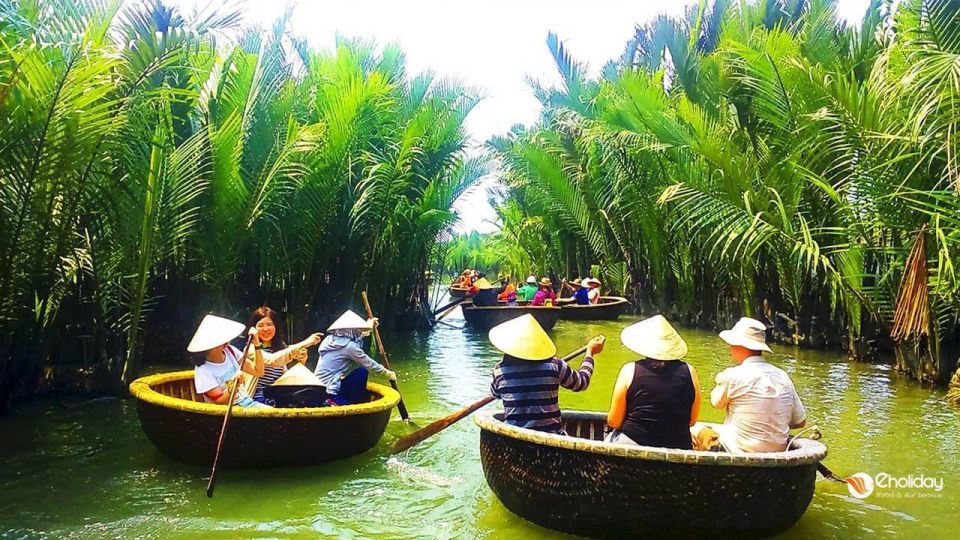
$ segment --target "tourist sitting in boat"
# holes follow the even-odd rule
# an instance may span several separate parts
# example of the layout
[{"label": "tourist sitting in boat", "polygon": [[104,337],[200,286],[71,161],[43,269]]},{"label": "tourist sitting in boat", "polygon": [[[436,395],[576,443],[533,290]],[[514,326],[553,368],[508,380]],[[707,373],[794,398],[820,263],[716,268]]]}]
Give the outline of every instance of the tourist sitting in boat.
[{"label": "tourist sitting in boat", "polygon": [[588,288],[587,295],[589,305],[590,304],[598,304],[601,297],[601,293],[600,289],[601,283],[598,279],[589,277],[583,280],[583,285]]},{"label": "tourist sitting in boat", "polygon": [[516,297],[516,287],[512,283],[509,277],[505,277],[501,279],[501,289],[498,295],[498,300],[506,301],[511,293]]},{"label": "tourist sitting in boat", "polygon": [[288,347],[282,336],[282,326],[279,322],[279,314],[274,310],[266,306],[262,306],[251,312],[248,325],[257,329],[260,349],[263,355],[264,365],[264,374],[257,379],[252,397],[256,401],[270,405],[276,405],[265,398],[264,389],[275,383],[287,370],[287,364],[294,360],[304,364],[308,358],[306,348],[319,344],[323,336],[319,333],[314,333],[304,340]]},{"label": "tourist sitting in boat", "polygon": [[724,425],[711,426],[719,433],[720,442],[728,452],[777,452],[787,450],[789,430],[805,426],[806,412],[792,381],[787,373],[766,361],[762,356],[763,352],[772,352],[766,342],[766,326],[755,319],[745,317],[740,319],[732,329],[721,332],[720,336],[730,347],[731,357],[736,366],[724,370],[716,376],[716,386],[711,393],[711,401],[714,407],[725,412]]},{"label": "tourist sitting in boat", "polygon": [[526,280],[523,286],[518,289],[518,301],[527,302],[532,301],[538,290],[536,277],[531,274]]},{"label": "tourist sitting in boat", "polygon": [[468,293],[472,295],[472,300],[474,305],[480,307],[489,307],[498,305],[498,300],[497,291],[491,283],[485,278],[479,278],[471,287]]},{"label": "tourist sitting in boat", "polygon": [[452,285],[456,287],[465,288],[469,288],[471,284],[470,271],[469,269],[465,269],[458,278],[454,281]]},{"label": "tourist sitting in boat", "polygon": [[556,346],[532,315],[526,314],[496,326],[489,331],[490,343],[504,354],[503,359],[495,365],[491,387],[492,396],[503,400],[505,422],[512,425],[552,433],[565,434],[558,401],[558,393],[561,386],[575,392],[586,390],[589,386],[594,367],[594,356],[603,351],[603,338],[595,338],[589,342],[585,357],[579,370],[572,369],[567,363],[555,358]]},{"label": "tourist sitting in boat", "polygon": [[396,381],[396,374],[369,357],[362,348],[362,342],[364,335],[372,331],[377,322],[376,318],[365,320],[351,310],[348,310],[328,328],[328,333],[319,346],[320,359],[314,372],[325,387],[331,405],[343,405],[369,401],[369,396],[366,387],[369,372],[379,373],[392,381]]},{"label": "tourist sitting in boat", "polygon": [[580,278],[574,280],[571,282],[564,281],[562,284],[563,288],[572,292],[572,297],[576,305],[587,305],[590,303],[589,298],[589,290],[582,282]]},{"label": "tourist sitting in boat", "polygon": [[552,306],[556,301],[556,295],[552,288],[552,282],[549,278],[543,277],[538,284],[539,288],[530,303],[531,306]]},{"label": "tourist sitting in boat", "polygon": [[267,405],[254,401],[247,391],[244,373],[258,377],[264,374],[264,362],[262,352],[256,347],[260,344],[256,328],[249,328],[251,344],[255,349],[251,357],[244,357],[244,353],[229,343],[233,339],[243,333],[245,327],[241,323],[208,314],[201,322],[187,348],[188,352],[197,354],[199,358],[194,373],[194,386],[198,395],[202,395],[206,403],[229,404],[231,381],[238,385],[234,402],[235,405],[247,407],[269,407]]},{"label": "tourist sitting in boat", "polygon": [[695,367],[680,360],[687,355],[688,346],[683,339],[661,314],[626,327],[621,333],[621,340],[625,347],[645,358],[627,364],[619,371],[606,423],[613,429],[606,440],[615,443],[683,449],[692,449],[690,427],[696,423],[699,415],[701,392]]}]

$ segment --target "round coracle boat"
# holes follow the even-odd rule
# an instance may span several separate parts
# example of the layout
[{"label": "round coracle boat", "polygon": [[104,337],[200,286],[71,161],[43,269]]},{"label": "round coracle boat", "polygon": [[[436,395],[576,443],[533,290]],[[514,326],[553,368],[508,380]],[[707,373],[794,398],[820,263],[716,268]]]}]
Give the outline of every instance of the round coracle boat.
[{"label": "round coracle boat", "polygon": [[645,447],[603,442],[606,414],[565,410],[563,417],[567,437],[510,426],[502,421],[502,414],[483,410],[473,416],[481,430],[480,447],[482,465],[488,485],[508,510],[541,526],[583,536],[613,538],[667,537],[676,538],[756,538],[774,535],[791,527],[803,514],[812,500],[818,464],[826,455],[826,446],[810,439],[797,439],[787,452],[738,455],[722,452],[711,452]]},{"label": "round coracle boat", "polygon": [[561,308],[557,307],[537,306],[496,306],[482,307],[476,306],[471,303],[462,304],[462,310],[465,321],[474,328],[484,330],[528,313],[534,317],[543,329],[548,331],[552,329],[560,318]]},{"label": "round coracle boat", "polygon": [[625,298],[612,296],[605,296],[600,298],[597,304],[581,305],[569,302],[561,304],[561,319],[568,320],[615,320],[621,316],[630,304]]},{"label": "round coracle boat", "polygon": [[[353,405],[317,408],[251,408],[234,406],[220,461],[224,467],[267,467],[308,465],[322,463],[363,453],[376,445],[384,432],[392,411],[400,399],[399,393],[388,387],[368,382],[367,389],[371,395],[371,402]],[[227,406],[207,403],[195,392],[192,370],[148,376],[135,380],[130,386],[131,393],[137,400],[137,411],[143,431],[155,446],[168,457],[185,463],[209,466],[212,462]]]},{"label": "round coracle boat", "polygon": [[451,298],[461,298],[467,295],[469,291],[469,287],[449,286],[448,293]]}]

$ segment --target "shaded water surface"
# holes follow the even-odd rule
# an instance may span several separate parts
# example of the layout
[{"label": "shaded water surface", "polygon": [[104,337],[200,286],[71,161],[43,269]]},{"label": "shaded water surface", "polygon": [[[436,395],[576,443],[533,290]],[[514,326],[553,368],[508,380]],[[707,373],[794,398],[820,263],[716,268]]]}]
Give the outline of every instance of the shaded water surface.
[{"label": "shaded water surface", "polygon": [[[0,537],[86,538],[91,537],[299,537],[336,536],[344,538],[555,538],[564,536],[528,523],[506,511],[486,486],[479,460],[478,429],[468,418],[401,456],[390,458],[386,450],[396,438],[414,429],[394,416],[380,445],[362,456],[313,468],[222,472],[214,500],[204,497],[207,470],[173,463],[158,453],[141,432],[132,399],[30,403],[0,421],[0,436],[4,450],[0,468]],[[922,475],[941,477],[945,485],[941,493],[902,489],[860,500],[851,497],[845,486],[818,480],[812,506],[785,538],[918,537],[932,538],[955,537],[960,511],[960,413],[943,402],[943,396],[901,378],[887,367],[849,363],[838,354],[779,347],[771,360],[791,374],[808,409],[809,421],[820,425],[830,452],[826,464],[839,474],[887,472],[895,476]],[[432,333],[385,337],[411,417],[421,426],[485,395],[496,356],[483,335],[440,326]],[[633,358],[618,342],[619,329],[631,319],[623,318],[619,323],[559,323],[553,333],[562,354],[579,346],[591,335],[604,332],[610,339],[605,353],[599,357],[593,383],[584,394],[561,393],[562,407],[605,411],[619,367]],[[724,345],[712,333],[684,330],[690,349],[688,360],[698,367],[706,398],[716,373],[729,365]],[[708,421],[722,419],[706,402],[702,412]],[[456,314],[449,318],[453,324],[463,324]]]}]

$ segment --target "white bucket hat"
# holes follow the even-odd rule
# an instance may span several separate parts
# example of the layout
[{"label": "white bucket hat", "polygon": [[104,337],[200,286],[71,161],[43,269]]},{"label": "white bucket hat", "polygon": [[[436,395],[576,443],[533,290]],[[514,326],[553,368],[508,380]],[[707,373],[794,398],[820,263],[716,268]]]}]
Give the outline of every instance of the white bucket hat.
[{"label": "white bucket hat", "polygon": [[324,386],[314,373],[300,363],[296,363],[288,369],[286,373],[284,374],[273,383],[273,386]]},{"label": "white bucket hat", "polygon": [[557,348],[550,338],[532,315],[528,313],[519,317],[512,319],[493,327],[489,332],[489,340],[500,351],[517,359],[533,361],[545,360],[553,357],[557,353]]},{"label": "white bucket hat", "polygon": [[601,285],[601,281],[597,279],[592,277],[588,277],[583,280],[583,284],[586,286],[593,285],[597,285],[597,286]]},{"label": "white bucket hat", "polygon": [[741,346],[753,351],[764,351],[772,353],[772,351],[766,343],[766,326],[761,322],[755,319],[747,317],[742,317],[731,329],[720,332],[718,336],[728,344],[734,346]]},{"label": "white bucket hat", "polygon": [[328,333],[337,330],[354,330],[369,331],[373,329],[372,324],[351,310],[346,310],[328,329]]},{"label": "white bucket hat", "polygon": [[244,332],[245,326],[241,323],[213,315],[207,314],[199,325],[187,348],[187,352],[194,353],[207,351],[223,345],[229,342]]},{"label": "white bucket hat", "polygon": [[620,337],[623,344],[630,350],[647,358],[665,361],[681,359],[686,356],[689,347],[663,315],[657,315],[626,327],[621,333]]},{"label": "white bucket hat", "polygon": [[535,276],[531,275],[526,279],[526,283],[537,285],[537,280]]}]

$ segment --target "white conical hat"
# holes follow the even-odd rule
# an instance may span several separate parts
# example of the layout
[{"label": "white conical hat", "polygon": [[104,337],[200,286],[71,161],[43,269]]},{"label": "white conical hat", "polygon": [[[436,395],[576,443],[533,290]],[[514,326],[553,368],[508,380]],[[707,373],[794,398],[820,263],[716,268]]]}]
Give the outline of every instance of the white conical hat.
[{"label": "white conical hat", "polygon": [[686,356],[688,349],[687,345],[683,339],[662,315],[657,315],[626,327],[621,333],[621,341],[630,350],[647,358],[666,361],[680,359]]},{"label": "white conical hat", "polygon": [[536,361],[552,358],[557,353],[557,348],[550,338],[532,315],[528,313],[493,327],[489,332],[489,341],[502,352],[518,359]]},{"label": "white conical hat", "polygon": [[313,372],[300,363],[296,363],[284,374],[273,383],[273,386],[324,386]]},{"label": "white conical hat", "polygon": [[213,315],[208,314],[202,320],[188,346],[187,351],[193,353],[206,351],[224,345],[245,331],[245,326],[241,323]]},{"label": "white conical hat", "polygon": [[352,329],[359,330],[371,330],[373,325],[351,310],[346,310],[328,329],[328,331]]}]

